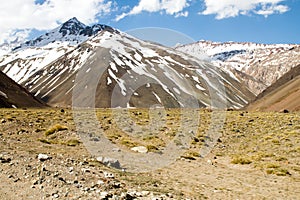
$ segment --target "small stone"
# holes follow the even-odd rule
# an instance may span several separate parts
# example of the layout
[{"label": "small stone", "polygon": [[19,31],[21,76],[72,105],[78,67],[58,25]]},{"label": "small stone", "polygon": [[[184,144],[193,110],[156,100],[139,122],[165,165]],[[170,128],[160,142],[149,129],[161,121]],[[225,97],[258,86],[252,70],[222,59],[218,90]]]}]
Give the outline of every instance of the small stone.
[{"label": "small stone", "polygon": [[113,187],[116,188],[121,188],[121,185],[123,185],[119,182],[117,182],[113,184]]},{"label": "small stone", "polygon": [[97,157],[96,160],[100,162],[109,167],[112,167],[118,169],[122,169],[119,161],[116,159],[111,158],[107,157]]},{"label": "small stone", "polygon": [[41,183],[41,180],[39,178],[33,181],[33,185],[37,185]]},{"label": "small stone", "polygon": [[52,195],[54,198],[59,198],[59,195],[56,193]]},{"label": "small stone", "polygon": [[66,183],[65,179],[63,177],[60,177],[57,179],[63,182]]},{"label": "small stone", "polygon": [[128,200],[132,200],[137,199],[132,195],[127,193],[126,195],[125,193],[124,199]]},{"label": "small stone", "polygon": [[113,148],[112,151],[115,152],[120,152],[122,151],[118,148]]},{"label": "small stone", "polygon": [[101,140],[97,137],[93,137],[89,139],[91,140],[89,141],[92,141],[97,142]]},{"label": "small stone", "polygon": [[289,113],[289,110],[285,109],[284,108],[283,113]]},{"label": "small stone", "polygon": [[104,181],[102,180],[98,180],[97,183],[97,185],[103,185],[104,183]]},{"label": "small stone", "polygon": [[89,173],[90,171],[91,170],[87,168],[83,168],[80,170],[84,173]]},{"label": "small stone", "polygon": [[100,193],[100,198],[104,199],[105,197],[106,199],[109,193],[105,191],[101,192]]},{"label": "small stone", "polygon": [[38,156],[38,160],[43,161],[47,161],[45,160],[51,159],[51,157],[45,154],[39,154]]},{"label": "small stone", "polygon": [[173,195],[171,193],[167,193],[166,196],[170,198],[173,198]]},{"label": "small stone", "polygon": [[148,149],[146,147],[142,146],[139,146],[131,148],[131,150],[139,153],[147,153],[148,151]]},{"label": "small stone", "polygon": [[75,167],[69,167],[69,171],[70,173],[73,172],[74,168]]},{"label": "small stone", "polygon": [[147,196],[151,193],[148,191],[142,191],[141,193],[143,197]]},{"label": "small stone", "polygon": [[107,178],[114,178],[114,174],[109,172],[102,172],[104,173],[104,177]]},{"label": "small stone", "polygon": [[11,158],[7,158],[3,157],[0,156],[0,163],[10,163],[11,162]]},{"label": "small stone", "polygon": [[7,120],[3,119],[2,118],[1,123],[6,123],[6,121]]},{"label": "small stone", "polygon": [[12,181],[17,182],[21,179],[17,178]]}]

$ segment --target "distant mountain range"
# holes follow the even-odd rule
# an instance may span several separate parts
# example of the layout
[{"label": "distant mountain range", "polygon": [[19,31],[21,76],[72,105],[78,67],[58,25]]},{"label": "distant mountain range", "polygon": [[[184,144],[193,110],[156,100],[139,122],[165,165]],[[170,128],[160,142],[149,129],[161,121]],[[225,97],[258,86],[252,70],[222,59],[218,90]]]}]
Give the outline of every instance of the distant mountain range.
[{"label": "distant mountain range", "polygon": [[[148,107],[152,105],[160,104],[166,107],[177,107],[187,105],[190,99],[195,99],[200,107],[217,107],[224,104],[229,108],[241,108],[253,101],[255,97],[278,80],[282,76],[300,63],[300,45],[268,45],[249,43],[219,43],[204,41],[172,48],[140,40],[106,25],[99,24],[92,26],[87,26],[80,22],[76,18],[72,18],[57,28],[33,40],[23,43],[4,56],[0,57],[0,70],[30,91],[35,96],[53,106],[71,106],[74,99],[80,99],[90,105],[95,103],[96,107]],[[82,96],[82,94],[92,94],[93,90],[96,95],[92,98]],[[209,55],[209,61],[203,59],[203,52]],[[77,87],[81,87],[81,92],[73,92]]]},{"label": "distant mountain range", "polygon": [[222,43],[206,41],[200,41],[198,42],[177,47],[178,50],[195,55],[206,53],[210,58],[212,63],[217,66],[228,71],[228,72],[233,74],[236,78],[243,82],[256,96],[268,87],[277,81],[277,80],[291,69],[300,63],[300,45],[292,44],[276,44],[272,45],[251,43],[246,43],[228,42]]}]

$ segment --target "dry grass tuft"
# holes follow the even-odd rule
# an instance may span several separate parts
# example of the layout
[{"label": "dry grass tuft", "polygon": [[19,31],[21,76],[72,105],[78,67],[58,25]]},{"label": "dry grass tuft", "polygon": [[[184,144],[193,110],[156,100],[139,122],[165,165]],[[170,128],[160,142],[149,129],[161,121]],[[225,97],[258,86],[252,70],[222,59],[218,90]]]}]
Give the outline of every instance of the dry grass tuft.
[{"label": "dry grass tuft", "polygon": [[52,127],[45,131],[45,136],[48,136],[54,134],[56,132],[62,131],[64,130],[68,130],[68,127],[67,126],[63,126],[59,124],[57,124],[53,126]]}]

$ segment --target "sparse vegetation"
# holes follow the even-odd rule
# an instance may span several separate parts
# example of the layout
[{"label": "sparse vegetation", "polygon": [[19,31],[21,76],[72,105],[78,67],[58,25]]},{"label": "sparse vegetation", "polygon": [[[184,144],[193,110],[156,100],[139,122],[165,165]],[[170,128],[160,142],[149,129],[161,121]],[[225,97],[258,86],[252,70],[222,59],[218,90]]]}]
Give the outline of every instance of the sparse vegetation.
[{"label": "sparse vegetation", "polygon": [[[228,111],[225,123],[220,132],[221,136],[210,154],[211,158],[200,159],[199,151],[209,138],[207,132],[211,123],[211,113],[205,110],[199,110],[200,120],[197,132],[193,132],[190,142],[190,148],[181,157],[174,163],[160,170],[147,173],[135,174],[124,172],[115,172],[121,180],[134,187],[157,192],[169,192],[179,198],[197,194],[207,194],[207,191],[213,191],[236,194],[234,190],[230,191],[223,185],[219,185],[212,188],[207,184],[206,179],[202,179],[201,174],[205,173],[205,177],[211,177],[212,181],[218,178],[224,180],[230,179],[234,185],[235,175],[239,180],[250,181],[245,177],[249,172],[249,176],[259,176],[260,180],[266,181],[265,176],[272,176],[272,180],[287,182],[294,187],[300,176],[299,160],[300,154],[300,128],[299,113],[292,112],[288,113],[246,112],[241,116],[241,111]],[[0,114],[0,119],[4,119],[0,127],[0,138],[4,140],[0,144],[1,152],[11,152],[11,146],[17,147],[13,150],[21,154],[26,151],[30,155],[35,156],[41,152],[49,153],[53,157],[79,159],[84,165],[96,167],[100,172],[104,166],[97,161],[87,162],[80,156],[89,155],[76,134],[76,127],[73,121],[71,112],[67,109],[63,113],[59,110],[36,109],[20,110],[1,109]],[[166,109],[166,118],[162,118],[162,125],[154,130],[153,126],[149,127],[151,123],[147,109],[130,110],[130,117],[142,127],[136,133],[132,126],[124,131],[119,127],[123,120],[117,120],[109,109],[98,109],[96,114],[106,137],[118,146],[129,149],[136,146],[143,146],[147,148],[148,152],[160,154],[171,141],[181,143],[179,134],[184,134],[186,132],[179,132],[181,116],[179,109]],[[97,137],[97,133],[92,132],[86,131],[92,138]],[[252,187],[256,187],[255,183],[246,182]],[[273,183],[275,188],[282,187]],[[237,168],[239,173],[234,173]],[[181,178],[185,175],[189,178]],[[214,181],[212,185],[219,183]],[[209,159],[213,165],[209,164]],[[199,187],[199,183],[204,186]],[[243,172],[244,168],[248,171]]]},{"label": "sparse vegetation", "polygon": [[56,132],[62,131],[64,130],[68,130],[68,127],[67,126],[63,126],[59,124],[57,124],[53,126],[52,127],[45,131],[45,136],[48,136],[54,134]]},{"label": "sparse vegetation", "polygon": [[235,156],[232,158],[231,163],[236,164],[241,164],[243,165],[247,164],[251,164],[252,162],[253,161],[249,158],[245,156],[242,156],[238,155],[240,156]]},{"label": "sparse vegetation", "polygon": [[68,146],[75,146],[80,144],[81,142],[79,140],[75,139],[72,139],[68,140],[65,144]]}]

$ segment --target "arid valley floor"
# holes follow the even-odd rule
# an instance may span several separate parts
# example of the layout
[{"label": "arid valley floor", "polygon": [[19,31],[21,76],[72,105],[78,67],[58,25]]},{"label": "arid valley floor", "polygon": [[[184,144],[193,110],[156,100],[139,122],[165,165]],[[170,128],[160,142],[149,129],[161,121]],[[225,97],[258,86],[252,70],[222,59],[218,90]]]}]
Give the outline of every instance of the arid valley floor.
[{"label": "arid valley floor", "polygon": [[[73,111],[69,109],[0,109],[0,199],[118,199],[282,199],[299,199],[300,195],[300,112],[291,112],[287,113],[269,112],[225,111],[226,119],[220,131],[221,136],[211,152],[206,157],[200,157],[198,152],[205,143],[207,127],[211,126],[211,111],[205,110],[199,110],[200,119],[197,132],[191,141],[190,148],[173,163],[161,169],[142,173],[133,173],[114,169],[107,167],[95,159],[87,150],[76,132],[76,128],[73,118]],[[113,142],[129,150],[135,146],[145,146],[149,152],[160,151],[176,134],[181,120],[189,120],[180,118],[180,109],[167,109],[164,124],[159,130],[159,135],[145,134],[140,138],[132,138],[118,129],[111,110],[107,109],[98,109],[96,113],[107,138]],[[129,115],[136,123],[142,126],[150,122],[148,109],[131,109]],[[49,156],[43,161],[37,157],[40,153]]]}]

